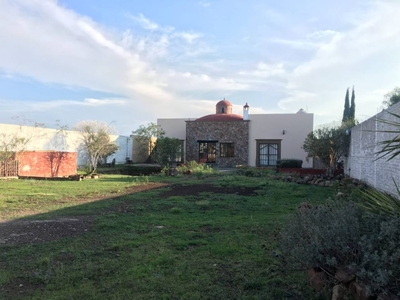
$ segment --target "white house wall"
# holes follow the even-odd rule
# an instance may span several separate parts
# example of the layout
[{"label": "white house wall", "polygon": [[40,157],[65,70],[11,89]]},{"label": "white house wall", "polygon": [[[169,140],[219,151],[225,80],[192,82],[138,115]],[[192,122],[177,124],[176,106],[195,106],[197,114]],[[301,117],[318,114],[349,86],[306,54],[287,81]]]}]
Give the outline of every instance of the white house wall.
[{"label": "white house wall", "polygon": [[254,166],[256,165],[256,140],[260,139],[271,140],[281,140],[281,159],[289,158],[287,159],[294,158],[303,160],[302,168],[312,168],[312,158],[308,162],[306,161],[307,153],[301,148],[308,133],[313,132],[313,114],[309,113],[298,113],[294,114],[249,114],[250,125],[249,140],[249,165]]},{"label": "white house wall", "polygon": [[186,149],[186,121],[191,120],[188,118],[178,118],[174,119],[157,119],[157,125],[161,126],[161,127],[165,132],[165,137],[176,138],[184,141],[183,149]]},{"label": "white house wall", "polygon": [[[313,132],[313,114],[307,113],[299,113],[295,114],[249,114],[250,125],[249,140],[249,154],[248,163],[252,166],[256,166],[256,139],[275,139],[282,140],[281,145],[281,158],[292,158],[303,159],[303,168],[309,168],[313,167],[312,163],[312,159],[308,162],[306,161],[307,153],[301,147],[308,133]],[[165,136],[186,140],[186,122],[188,118],[180,119],[158,119],[157,124],[161,126],[167,134]],[[284,129],[286,134],[282,134]]]},{"label": "white house wall", "polygon": [[[86,165],[88,161],[88,158],[84,150],[81,136],[79,132],[70,130],[62,131],[55,129],[29,126],[25,126],[6,124],[0,124],[0,140],[7,139],[14,137],[24,138],[29,142],[21,149],[16,150],[45,151],[43,150],[54,151],[77,152],[77,163],[78,167]],[[125,163],[127,157],[132,158],[132,138],[126,136],[110,135],[111,141],[115,141],[119,148],[118,152],[108,158],[108,162],[111,162],[114,157],[117,163]]]},{"label": "white house wall", "polygon": [[383,148],[377,145],[379,142],[392,139],[399,135],[396,133],[389,133],[381,131],[399,130],[399,128],[392,125],[386,124],[378,121],[381,119],[391,121],[399,122],[399,119],[389,114],[387,111],[400,115],[400,102],[386,110],[352,128],[351,129],[351,141],[349,155],[345,163],[345,174],[353,178],[363,181],[377,189],[396,195],[397,191],[393,180],[400,186],[400,155],[389,161],[385,158],[377,159],[379,150]]}]

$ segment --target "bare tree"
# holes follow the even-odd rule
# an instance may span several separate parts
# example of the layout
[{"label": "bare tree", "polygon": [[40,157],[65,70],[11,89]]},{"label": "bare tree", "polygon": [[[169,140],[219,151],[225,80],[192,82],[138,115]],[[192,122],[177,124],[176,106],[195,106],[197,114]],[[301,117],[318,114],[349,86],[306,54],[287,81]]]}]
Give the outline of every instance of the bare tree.
[{"label": "bare tree", "polygon": [[83,143],[84,148],[87,153],[89,158],[90,172],[92,174],[96,172],[99,159],[107,155],[110,155],[118,150],[118,146],[113,142],[111,140],[110,135],[116,133],[114,128],[111,127],[105,123],[96,121],[82,121],[74,126],[74,130],[79,131],[81,135]]}]

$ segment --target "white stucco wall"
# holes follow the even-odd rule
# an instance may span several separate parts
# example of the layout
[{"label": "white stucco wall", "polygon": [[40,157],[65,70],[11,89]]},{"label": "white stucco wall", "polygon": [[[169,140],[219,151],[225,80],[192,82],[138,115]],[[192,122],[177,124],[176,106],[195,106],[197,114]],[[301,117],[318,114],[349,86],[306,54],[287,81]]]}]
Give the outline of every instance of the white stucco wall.
[{"label": "white stucco wall", "polygon": [[[296,113],[294,114],[249,114],[250,125],[249,140],[249,165],[254,166],[256,165],[256,140],[261,139],[281,140],[281,159],[289,158],[287,159],[294,158],[303,160],[302,168],[309,168],[313,167],[311,158],[308,163],[306,160],[307,154],[301,147],[308,133],[313,131],[313,113]],[[284,129],[285,134],[282,133]]]},{"label": "white stucco wall", "polygon": [[[73,152],[77,152],[77,166],[83,166],[87,164],[87,156],[82,146],[82,142],[80,133],[76,131],[67,130],[63,132],[57,129],[43,128],[39,127],[4,124],[0,124],[0,141],[3,139],[8,139],[15,136],[18,137],[24,137],[29,142],[21,149],[16,150],[29,150],[34,151],[47,150]],[[125,163],[127,157],[132,158],[132,138],[126,136],[110,135],[111,141],[115,141],[119,147],[119,151],[108,158],[108,162],[111,162],[114,157],[117,163]]]},{"label": "white stucco wall", "polygon": [[379,122],[380,119],[392,121],[400,122],[400,119],[390,115],[387,111],[400,115],[400,103],[399,103],[363,122],[351,129],[351,140],[349,156],[345,162],[345,174],[353,178],[358,179],[370,185],[379,190],[385,191],[397,196],[397,192],[393,180],[400,186],[400,155],[389,161],[385,158],[381,158],[376,160],[378,156],[377,152],[383,148],[377,145],[380,141],[390,140],[399,135],[398,133],[389,133],[381,131],[394,130],[400,131],[399,127]]},{"label": "white stucco wall", "polygon": [[[186,121],[191,120],[188,118],[180,118],[170,119],[164,118],[166,119],[157,119],[157,125],[161,126],[161,127],[165,132],[165,136],[173,138],[177,138],[183,140],[187,139],[186,138]],[[192,119],[193,120],[196,118]]]}]

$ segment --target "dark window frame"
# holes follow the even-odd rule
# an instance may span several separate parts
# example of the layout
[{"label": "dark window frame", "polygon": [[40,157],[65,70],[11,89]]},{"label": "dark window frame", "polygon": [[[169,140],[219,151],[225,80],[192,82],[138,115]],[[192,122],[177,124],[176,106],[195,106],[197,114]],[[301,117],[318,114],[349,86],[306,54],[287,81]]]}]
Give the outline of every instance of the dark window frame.
[{"label": "dark window frame", "polygon": [[220,157],[228,158],[235,157],[235,150],[234,143],[232,142],[227,142],[229,143],[224,142],[223,144],[221,141],[220,146]]},{"label": "dark window frame", "polygon": [[216,163],[217,151],[217,141],[211,140],[213,141],[198,141],[198,152],[199,162],[212,163]]},{"label": "dark window frame", "polygon": [[[259,139],[261,140],[256,140],[256,166],[259,167],[275,167],[276,165],[276,160],[281,158],[281,141],[283,140],[271,139]],[[267,154],[261,153],[260,148],[261,145],[271,145],[277,145],[277,151],[276,155],[275,159],[272,159],[275,154],[271,153],[272,154],[269,153],[270,149],[269,146],[268,147],[268,152]],[[261,163],[266,160],[265,159],[266,157],[267,163],[267,164]],[[260,155],[263,155],[264,157],[265,158],[261,159]],[[275,162],[275,164],[272,163]]]}]

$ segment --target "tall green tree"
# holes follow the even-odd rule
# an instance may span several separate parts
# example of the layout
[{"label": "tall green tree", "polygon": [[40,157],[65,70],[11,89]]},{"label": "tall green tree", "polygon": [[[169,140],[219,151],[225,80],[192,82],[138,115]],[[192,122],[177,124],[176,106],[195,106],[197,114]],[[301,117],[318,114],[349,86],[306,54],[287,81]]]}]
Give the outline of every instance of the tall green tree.
[{"label": "tall green tree", "polygon": [[354,87],[353,85],[352,92],[351,101],[351,105],[349,111],[349,116],[348,118],[349,120],[354,122],[355,118],[355,94]]},{"label": "tall green tree", "polygon": [[346,92],[344,108],[342,122],[347,122],[348,118],[349,120],[350,112],[350,108],[349,91],[349,87]]},{"label": "tall green tree", "polygon": [[157,139],[155,147],[152,156],[154,160],[163,166],[167,165],[174,162],[181,162],[183,148],[182,150],[182,141],[176,138],[162,137]]},{"label": "tall green tree", "polygon": [[385,105],[387,107],[389,107],[399,102],[400,102],[400,89],[399,87],[395,87],[392,91],[388,93],[384,96],[385,100],[383,101],[383,105]]}]

